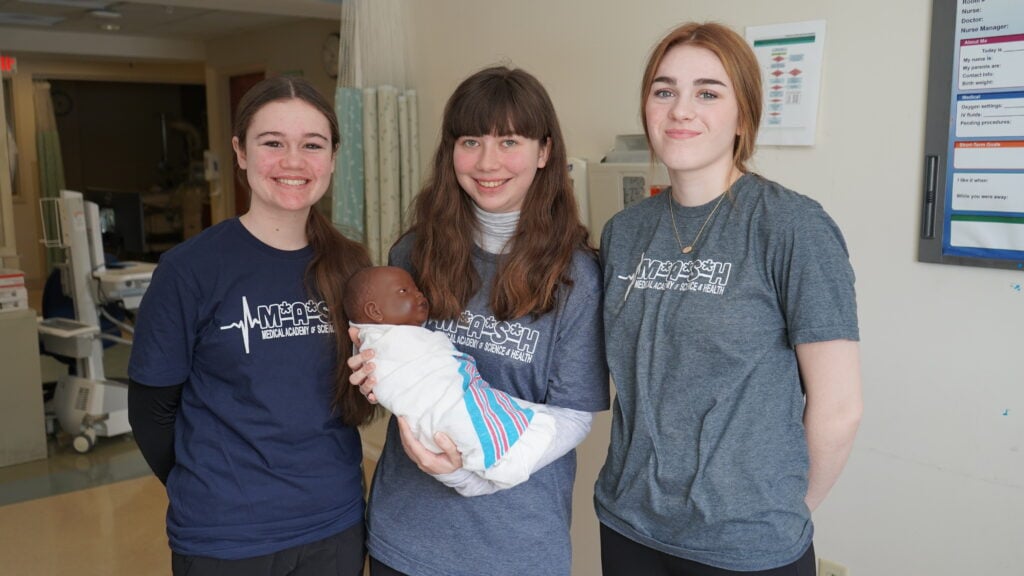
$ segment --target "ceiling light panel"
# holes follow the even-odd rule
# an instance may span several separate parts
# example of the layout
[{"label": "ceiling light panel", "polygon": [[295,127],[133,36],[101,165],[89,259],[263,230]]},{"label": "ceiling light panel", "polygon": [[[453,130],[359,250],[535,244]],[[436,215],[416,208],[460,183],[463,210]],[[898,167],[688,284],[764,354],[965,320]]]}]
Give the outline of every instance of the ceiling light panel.
[{"label": "ceiling light panel", "polygon": [[177,22],[169,22],[161,27],[160,32],[175,37],[186,37],[199,40],[209,40],[246,32],[265,29],[281,25],[299,21],[299,18],[260,14],[220,11],[206,13],[194,18]]},{"label": "ceiling light panel", "polygon": [[82,9],[103,9],[114,2],[106,0],[19,0],[19,2],[27,4],[33,4],[72,7]]},{"label": "ceiling light panel", "polygon": [[18,13],[5,13],[0,13],[0,25],[48,27],[52,26],[64,20],[63,17]]},{"label": "ceiling light panel", "polygon": [[106,19],[118,19],[122,17],[122,13],[112,10],[96,9],[98,10],[91,10],[88,12],[90,16],[97,18]]}]

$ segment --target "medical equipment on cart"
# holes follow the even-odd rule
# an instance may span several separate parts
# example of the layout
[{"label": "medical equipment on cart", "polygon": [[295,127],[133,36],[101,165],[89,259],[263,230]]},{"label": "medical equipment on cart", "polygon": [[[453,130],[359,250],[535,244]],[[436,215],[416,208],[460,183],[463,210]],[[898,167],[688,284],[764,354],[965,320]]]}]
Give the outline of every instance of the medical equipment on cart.
[{"label": "medical equipment on cart", "polygon": [[652,163],[646,140],[643,134],[631,135],[616,135],[614,148],[598,163],[592,162],[587,165],[589,224],[592,239],[598,240],[604,226],[611,217],[621,210],[657,193],[669,185],[668,172],[662,163]]},{"label": "medical equipment on cart", "polygon": [[127,405],[127,384],[105,379],[102,339],[131,344],[129,340],[104,333],[100,328],[101,314],[129,333],[131,328],[101,309],[105,305],[119,303],[127,310],[137,309],[155,268],[155,264],[140,262],[123,262],[109,268],[105,261],[101,237],[99,210],[96,204],[85,201],[81,192],[62,190],[59,198],[41,199],[45,246],[52,248],[63,248],[66,256],[65,263],[59,265],[64,292],[73,300],[75,319],[50,318],[40,321],[39,332],[46,352],[74,359],[75,374],[61,375],[54,394],[53,404],[60,427],[72,436],[74,449],[82,454],[91,450],[98,436],[108,437],[130,432]]}]

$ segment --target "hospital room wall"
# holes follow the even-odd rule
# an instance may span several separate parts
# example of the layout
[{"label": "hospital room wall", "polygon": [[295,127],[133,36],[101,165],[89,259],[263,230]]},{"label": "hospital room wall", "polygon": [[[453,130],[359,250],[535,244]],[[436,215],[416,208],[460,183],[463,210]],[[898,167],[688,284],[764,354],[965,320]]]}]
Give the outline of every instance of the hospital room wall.
[{"label": "hospital room wall", "polygon": [[[496,63],[510,63],[533,72],[547,86],[558,110],[571,154],[594,161],[611,147],[615,134],[638,132],[638,83],[649,47],[676,23],[686,20],[717,20],[742,31],[745,26],[814,20],[827,21],[822,92],[814,147],[761,149],[755,159],[755,170],[820,201],[844,230],[857,276],[866,413],[844,477],[815,515],[817,552],[848,567],[852,576],[998,574],[1022,571],[1024,530],[1024,384],[1017,361],[1024,341],[1021,331],[1024,309],[1020,272],[924,264],[916,262],[931,4],[928,0],[846,2],[841,0],[752,2],[745,0],[640,0],[627,5],[617,0],[524,0],[514,3],[451,0],[444,2],[407,2],[415,26],[409,37],[412,82],[419,93],[423,164],[428,164],[436,144],[441,108],[456,84],[474,70]],[[574,509],[575,574],[598,574],[596,521],[591,503],[593,482],[607,448],[609,419],[605,413],[582,448]]]}]

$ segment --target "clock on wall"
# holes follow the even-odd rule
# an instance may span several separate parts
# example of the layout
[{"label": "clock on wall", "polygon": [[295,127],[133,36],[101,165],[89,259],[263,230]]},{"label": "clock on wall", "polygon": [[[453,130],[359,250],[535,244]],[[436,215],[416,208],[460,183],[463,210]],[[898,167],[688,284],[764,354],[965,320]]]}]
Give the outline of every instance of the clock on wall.
[{"label": "clock on wall", "polygon": [[70,95],[62,90],[58,89],[51,89],[51,98],[55,116],[61,117],[65,116],[71,112],[74,106],[73,101]]},{"label": "clock on wall", "polygon": [[325,72],[330,78],[334,79],[338,78],[339,61],[340,33],[332,33],[328,35],[323,44],[321,57]]}]

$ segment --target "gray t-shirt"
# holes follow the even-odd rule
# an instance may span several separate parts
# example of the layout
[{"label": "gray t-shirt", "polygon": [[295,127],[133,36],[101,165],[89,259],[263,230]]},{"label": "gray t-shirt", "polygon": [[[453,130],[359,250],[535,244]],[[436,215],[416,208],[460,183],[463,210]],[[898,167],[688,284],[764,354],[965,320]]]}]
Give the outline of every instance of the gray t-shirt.
[{"label": "gray t-shirt", "polygon": [[[372,556],[392,568],[413,576],[513,575],[528,574],[569,575],[571,560],[569,531],[576,462],[575,450],[533,474],[529,480],[515,487],[486,496],[464,497],[422,472],[404,455],[395,420],[391,420],[381,460],[377,467],[369,500],[367,545]],[[574,256],[571,269],[573,287],[562,287],[555,310],[536,319],[530,316],[497,323],[487,303],[499,257],[476,249],[472,261],[483,282],[458,321],[428,321],[427,328],[444,332],[460,350],[475,357],[481,376],[494,388],[524,400],[583,411],[598,411],[608,409],[609,394],[601,325],[601,278],[597,260],[581,252]],[[407,235],[391,252],[391,263],[411,271],[409,257],[412,241]]]},{"label": "gray t-shirt", "polygon": [[[808,456],[802,419],[804,400],[794,347],[800,343],[859,338],[853,275],[842,233],[817,202],[750,173],[736,182],[690,254],[682,254],[670,221],[667,191],[619,213],[606,226],[602,238],[605,297],[604,323],[610,371],[617,390],[609,453],[594,490],[599,521],[634,541],[672,555],[733,571],[767,570],[794,562],[807,550],[814,530],[804,499],[807,490]],[[673,206],[680,241],[690,243],[715,205],[711,203],[696,207]]]}]

